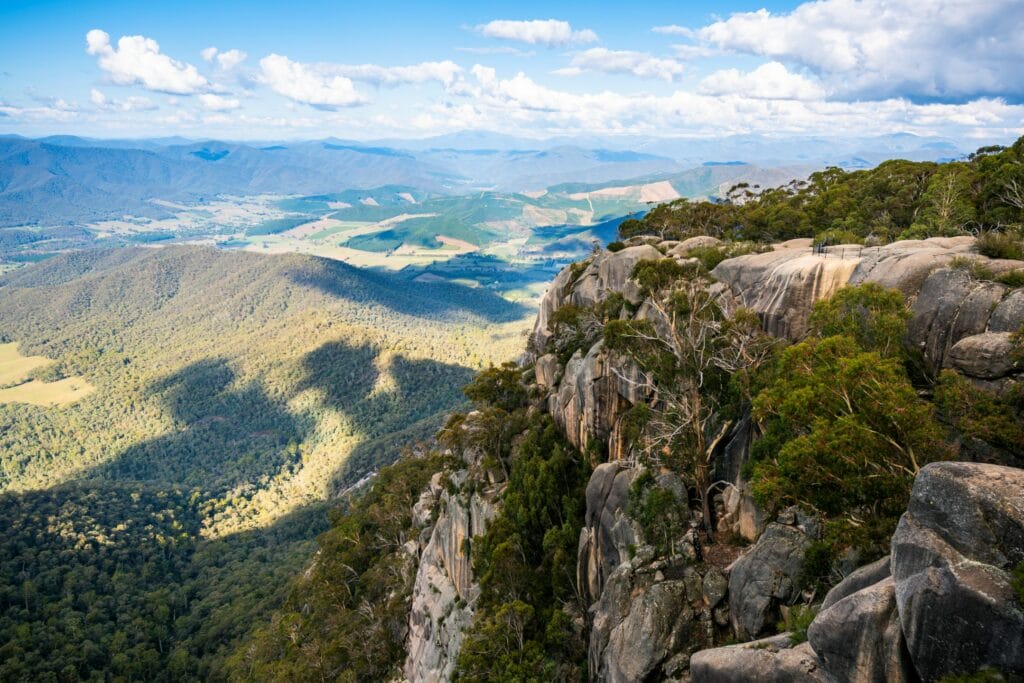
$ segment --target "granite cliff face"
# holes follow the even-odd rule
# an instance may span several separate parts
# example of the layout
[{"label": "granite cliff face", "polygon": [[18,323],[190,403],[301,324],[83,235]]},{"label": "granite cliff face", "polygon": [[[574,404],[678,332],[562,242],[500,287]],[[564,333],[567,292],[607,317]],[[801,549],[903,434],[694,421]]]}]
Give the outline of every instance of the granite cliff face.
[{"label": "granite cliff face", "polygon": [[[470,451],[461,454],[461,468],[446,476],[442,473],[435,474],[428,489],[423,492],[413,511],[414,522],[422,529],[420,539],[407,549],[418,562],[408,626],[407,651],[404,673],[407,680],[417,683],[429,683],[450,680],[462,644],[464,632],[472,622],[474,604],[479,594],[479,587],[474,580],[469,550],[472,538],[482,533],[496,513],[496,502],[502,487],[482,467],[477,453]],[[469,483],[480,484],[480,491],[469,492]]]},{"label": "granite cliff face", "polygon": [[[766,637],[794,603],[812,597],[801,593],[798,582],[806,551],[822,534],[820,521],[794,507],[769,520],[755,504],[742,471],[758,431],[747,413],[729,420],[708,446],[713,483],[710,523],[719,535],[737,543],[702,547],[697,521],[671,539],[653,538],[636,513],[641,479],[684,502],[693,498],[685,483],[670,471],[647,471],[631,451],[629,410],[658,396],[638,368],[593,338],[569,356],[550,352],[553,316],[564,306],[588,307],[622,296],[620,316],[665,325],[630,274],[640,260],[671,258],[689,264],[691,249],[716,245],[714,238],[700,237],[676,243],[636,237],[617,252],[600,252],[584,265],[567,268],[558,275],[541,303],[526,362],[533,365],[530,382],[537,408],[549,412],[562,435],[596,465],[586,492],[586,516],[579,540],[576,581],[586,609],[589,676],[599,681],[674,680],[715,681],[929,681],[990,666],[1012,674],[1024,674],[1024,614],[1010,572],[1024,560],[1024,470],[981,464],[947,463],[925,467],[915,481],[911,502],[892,541],[892,556],[851,573],[826,596],[804,642],[794,644],[787,634]],[[930,373],[951,367],[979,388],[1004,393],[1021,381],[1021,367],[1011,356],[1011,333],[1024,326],[1024,290],[971,276],[972,260],[994,273],[1024,268],[1024,263],[986,259],[972,252],[972,237],[899,242],[881,247],[838,246],[816,253],[806,240],[793,240],[768,251],[723,260],[711,272],[716,281],[708,290],[723,310],[752,309],[769,335],[796,340],[806,333],[812,305],[847,285],[872,282],[901,291],[911,309],[906,345],[919,351],[922,364]],[[463,629],[471,621],[477,593],[464,540],[482,532],[494,513],[502,483],[484,477],[469,457],[466,469],[446,483],[432,482],[417,511],[424,518],[405,672],[407,680],[445,680],[451,676]],[[726,639],[755,641],[716,649]]]}]

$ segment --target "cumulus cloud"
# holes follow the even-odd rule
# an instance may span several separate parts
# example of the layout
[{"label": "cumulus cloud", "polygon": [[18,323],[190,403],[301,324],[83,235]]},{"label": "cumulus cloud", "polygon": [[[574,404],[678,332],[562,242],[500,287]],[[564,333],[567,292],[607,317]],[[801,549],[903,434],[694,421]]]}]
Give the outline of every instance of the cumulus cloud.
[{"label": "cumulus cloud", "polygon": [[856,102],[790,98],[758,97],[744,91],[717,95],[679,90],[667,95],[626,95],[610,91],[579,94],[561,91],[540,85],[521,72],[510,78],[501,78],[494,69],[478,65],[469,70],[474,84],[465,90],[465,103],[434,108],[417,114],[415,126],[419,128],[446,127],[529,131],[548,134],[577,134],[582,131],[605,134],[694,135],[722,135],[760,133],[776,135],[806,135],[810,134],[857,135],[909,132],[925,135],[977,131],[1021,130],[1024,119],[1024,107],[996,98],[982,98],[961,104],[916,104],[901,98]]},{"label": "cumulus cloud", "polygon": [[86,34],[87,53],[97,57],[98,66],[106,73],[112,82],[119,85],[140,85],[150,90],[175,94],[190,94],[200,91],[208,86],[208,82],[193,65],[181,62],[161,53],[159,45],[155,40],[141,36],[122,36],[115,47],[111,45],[109,33],[94,28]]},{"label": "cumulus cloud", "polygon": [[789,72],[785,66],[778,62],[771,62],[761,65],[750,72],[742,72],[736,69],[718,70],[702,80],[697,89],[698,93],[709,95],[740,95],[757,99],[786,99],[809,100],[822,99],[826,94],[821,85],[799,74]]},{"label": "cumulus cloud", "polygon": [[204,49],[199,52],[204,61],[208,62],[212,62],[218,52],[218,48],[212,46]]},{"label": "cumulus cloud", "polygon": [[1024,4],[1017,0],[989,0],[985,2],[966,2],[962,0],[927,0],[895,2],[891,0],[820,0],[800,5],[790,13],[774,14],[767,10],[739,13],[701,28],[696,35],[704,42],[725,49],[796,63],[815,71],[831,85],[836,96],[847,99],[905,97],[918,101],[958,101],[987,96],[1024,97],[1024,83],[1020,66],[1024,61]]},{"label": "cumulus cloud", "polygon": [[293,61],[284,55],[271,54],[260,60],[261,76],[262,82],[277,93],[297,102],[324,109],[334,109],[364,104],[368,101],[358,92],[350,79],[341,75],[324,73],[316,66]]},{"label": "cumulus cloud", "polygon": [[121,111],[125,112],[142,111],[149,111],[157,109],[158,105],[148,98],[143,96],[130,96],[123,99],[115,99],[109,98],[103,93],[97,89],[93,88],[90,92],[90,100],[97,109],[108,111]]},{"label": "cumulus cloud", "polygon": [[0,115],[18,121],[34,122],[38,121],[67,123],[78,118],[79,112],[74,108],[63,108],[56,106],[24,107],[15,105],[0,101]]},{"label": "cumulus cloud", "polygon": [[598,40],[596,33],[590,29],[574,30],[568,21],[549,19],[524,21],[504,20],[496,20],[476,27],[478,31],[487,37],[512,40],[549,47],[558,47],[576,43],[592,43]]},{"label": "cumulus cloud", "polygon": [[325,71],[338,74],[353,80],[388,86],[435,81],[449,88],[463,72],[463,68],[451,61],[438,62],[423,62],[415,65],[386,67],[372,64],[354,65],[321,65],[320,68]]},{"label": "cumulus cloud", "polygon": [[241,106],[238,99],[225,97],[210,93],[198,95],[199,104],[205,109],[209,111],[227,111],[237,109]]},{"label": "cumulus cloud", "polygon": [[629,74],[642,78],[660,79],[671,82],[683,74],[685,66],[674,59],[658,58],[646,53],[631,51],[615,51],[604,48],[592,48],[573,55],[569,67],[555,72],[564,75],[576,75],[588,71],[594,71],[612,74]]},{"label": "cumulus cloud", "polygon": [[221,53],[216,56],[217,61],[221,69],[226,71],[232,69],[242,63],[248,57],[246,52],[236,49],[232,49]]},{"label": "cumulus cloud", "polygon": [[670,35],[679,35],[689,37],[693,37],[695,32],[689,28],[673,24],[671,25],[666,25],[656,26],[651,29],[654,33]]}]

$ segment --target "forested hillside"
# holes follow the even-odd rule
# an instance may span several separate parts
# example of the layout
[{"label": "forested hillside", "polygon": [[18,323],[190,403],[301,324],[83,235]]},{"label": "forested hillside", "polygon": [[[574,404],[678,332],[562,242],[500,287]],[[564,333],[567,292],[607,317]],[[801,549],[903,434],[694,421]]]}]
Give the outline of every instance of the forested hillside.
[{"label": "forested hillside", "polygon": [[[830,168],[804,183],[759,195],[737,187],[725,203],[673,201],[621,226],[621,240],[560,272],[545,297],[523,363],[480,372],[466,390],[475,410],[451,417],[430,457],[408,456],[336,517],[286,604],[231,659],[235,680],[384,679],[486,681],[555,680],[646,681],[1017,680],[1024,662],[1013,650],[1024,614],[1020,467],[1024,461],[1024,284],[1024,138],[1009,149],[982,149],[969,160],[943,165],[897,161],[853,174]],[[981,605],[969,620],[954,616],[959,605]],[[962,475],[957,496],[934,494]],[[977,584],[960,570],[967,563],[987,578]],[[892,598],[895,585],[914,599]]]},{"label": "forested hillside", "polygon": [[7,538],[0,551],[0,680],[75,680],[102,672],[135,680],[217,679],[221,654],[282,598],[286,582],[308,558],[309,541],[325,523],[325,501],[396,455],[400,445],[432,435],[446,413],[464,402],[459,389],[476,369],[512,356],[522,345],[525,310],[485,291],[441,283],[410,283],[401,276],[359,270],[340,263],[297,255],[269,257],[194,247],[68,253],[0,279],[0,336],[26,354],[55,360],[32,374],[46,380],[80,375],[96,388],[93,394],[63,407],[0,404],[0,513]]},{"label": "forested hillside", "polygon": [[1024,209],[1024,137],[1010,147],[983,147],[964,161],[943,163],[890,160],[870,170],[846,172],[839,168],[829,168],[811,175],[807,181],[796,181],[784,187],[762,192],[746,183],[734,186],[724,202],[691,202],[680,200],[659,206],[641,220],[626,221],[620,231],[623,237],[641,234],[656,234],[665,239],[678,239],[696,235],[708,235],[725,239],[767,242],[814,236],[819,242],[882,244],[896,240],[946,236],[1019,227]]}]

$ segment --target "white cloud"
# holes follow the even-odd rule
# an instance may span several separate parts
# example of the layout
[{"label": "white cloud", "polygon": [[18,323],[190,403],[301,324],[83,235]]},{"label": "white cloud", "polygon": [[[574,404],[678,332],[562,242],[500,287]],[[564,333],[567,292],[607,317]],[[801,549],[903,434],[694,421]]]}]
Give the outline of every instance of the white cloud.
[{"label": "white cloud", "polygon": [[695,32],[689,28],[673,24],[669,25],[656,26],[651,29],[654,33],[670,35],[681,35],[687,37],[693,37]]},{"label": "white cloud", "polygon": [[237,109],[241,106],[238,99],[224,97],[210,93],[198,95],[199,104],[205,109],[209,111],[227,111]]},{"label": "white cloud", "polygon": [[131,85],[138,84],[150,90],[176,94],[191,94],[208,87],[208,82],[193,65],[177,61],[160,52],[159,44],[154,40],[140,36],[123,36],[119,39],[116,50],[110,43],[110,36],[102,30],[92,29],[86,35],[87,53],[96,56],[99,67],[106,72],[113,83],[120,85]]},{"label": "white cloud", "polygon": [[449,88],[463,72],[463,68],[451,61],[438,62],[424,62],[416,65],[386,67],[372,64],[354,65],[321,65],[320,68],[325,71],[338,74],[353,80],[388,86],[436,81]]},{"label": "white cloud", "polygon": [[218,48],[212,46],[204,49],[199,53],[205,62],[211,62],[218,53]]},{"label": "white cloud", "polygon": [[487,55],[498,54],[530,57],[535,56],[536,53],[532,51],[526,51],[510,46],[503,45],[499,46],[473,47],[459,47],[453,48],[457,51],[470,54]]},{"label": "white cloud", "polygon": [[284,55],[272,54],[260,60],[262,82],[276,92],[294,101],[325,109],[333,109],[363,104],[367,101],[355,88],[353,83],[350,79],[340,75],[325,74],[315,66],[293,61]]},{"label": "white cloud", "polygon": [[673,59],[658,58],[646,53],[631,51],[615,51],[604,48],[592,48],[573,55],[569,67],[555,72],[564,75],[577,75],[586,71],[594,71],[612,74],[629,74],[642,78],[653,78],[671,82],[681,75],[685,69],[684,65]]},{"label": "white cloud", "polygon": [[782,99],[813,100],[822,99],[826,94],[821,85],[799,74],[789,72],[784,65],[778,62],[770,62],[761,65],[751,72],[741,72],[735,69],[718,70],[702,80],[697,89],[698,94],[713,95],[740,95],[757,99]]},{"label": "white cloud", "polygon": [[[752,96],[749,92],[715,95],[678,90],[668,95],[626,95],[610,91],[581,94],[560,91],[540,85],[522,72],[503,80],[494,69],[478,65],[470,70],[475,85],[464,88],[464,104],[437,106],[420,113],[405,125],[418,129],[467,128],[553,135],[578,133],[711,136],[757,133],[775,135],[862,135],[908,132],[924,135],[949,134],[980,127],[996,133],[1024,128],[1024,107],[996,98],[983,98],[961,104],[916,104],[904,99],[893,98],[877,101],[824,101],[820,99],[776,99]],[[783,82],[792,89],[792,82]]]},{"label": "white cloud", "polygon": [[496,20],[476,27],[479,32],[488,37],[512,40],[550,47],[556,47],[574,43],[592,43],[598,40],[596,33],[590,29],[574,30],[569,22],[553,19],[543,20],[515,21],[511,20]]},{"label": "white cloud", "polygon": [[774,14],[767,10],[739,13],[704,27],[696,33],[702,41],[722,48],[797,63],[816,71],[840,97],[851,99],[907,96],[916,100],[962,100],[982,96],[1024,96],[1021,66],[1024,60],[1024,4],[1018,0],[987,0],[981,3],[962,0],[925,0],[897,2],[890,0],[820,0],[800,5],[789,14]]},{"label": "white cloud", "polygon": [[236,49],[232,49],[221,53],[216,56],[217,61],[221,69],[228,71],[242,63],[248,57],[246,52]]},{"label": "white cloud", "polygon": [[19,121],[33,122],[42,121],[66,123],[78,119],[79,113],[75,109],[56,106],[23,107],[0,101],[0,116],[7,117]]},{"label": "white cloud", "polygon": [[121,100],[108,98],[106,95],[97,89],[93,88],[90,92],[90,99],[94,106],[98,109],[106,111],[115,111],[117,110],[125,112],[140,111],[149,111],[158,109],[158,105],[148,98],[143,96],[130,96]]}]

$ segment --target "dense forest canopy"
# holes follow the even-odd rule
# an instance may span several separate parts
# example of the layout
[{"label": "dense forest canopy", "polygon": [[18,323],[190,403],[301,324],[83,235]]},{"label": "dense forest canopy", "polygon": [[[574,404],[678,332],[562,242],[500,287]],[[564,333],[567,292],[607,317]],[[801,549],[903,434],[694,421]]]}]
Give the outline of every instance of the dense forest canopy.
[{"label": "dense forest canopy", "polygon": [[114,675],[129,680],[219,679],[225,676],[221,663],[235,642],[284,598],[287,582],[308,558],[311,541],[326,524],[326,499],[397,456],[399,445],[430,436],[465,399],[459,390],[475,369],[510,358],[521,346],[526,310],[486,291],[442,283],[410,283],[401,277],[299,255],[270,257],[193,247],[74,252],[0,278],[0,336],[26,354],[55,360],[33,373],[47,380],[81,375],[97,388],[91,396],[61,407],[0,404],[0,523],[7,534],[0,550],[0,680],[73,680]]},{"label": "dense forest canopy", "polygon": [[822,243],[882,243],[903,239],[1020,231],[1024,222],[1024,136],[1008,148],[988,147],[980,149],[965,160],[946,163],[889,160],[869,170],[846,172],[834,166],[812,174],[806,181],[796,181],[783,187],[765,190],[743,184],[732,187],[723,201],[693,202],[683,199],[658,206],[641,219],[624,221],[619,228],[622,238],[649,233],[669,240],[707,234],[725,239],[770,242],[812,236]]}]

